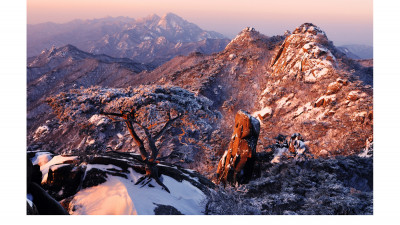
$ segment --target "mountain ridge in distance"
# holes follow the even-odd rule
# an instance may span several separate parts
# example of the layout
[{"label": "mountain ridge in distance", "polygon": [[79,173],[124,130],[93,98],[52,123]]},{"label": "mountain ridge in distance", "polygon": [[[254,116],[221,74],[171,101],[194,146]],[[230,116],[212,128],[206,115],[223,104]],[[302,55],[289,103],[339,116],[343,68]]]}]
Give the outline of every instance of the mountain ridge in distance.
[{"label": "mountain ridge in distance", "polygon": [[350,58],[355,59],[373,59],[373,46],[358,44],[346,44],[348,45],[343,45],[336,47],[340,50]]},{"label": "mountain ridge in distance", "polygon": [[126,17],[109,17],[91,20],[75,20],[68,23],[59,24],[51,23],[45,23],[33,25],[28,25],[27,29],[28,35],[28,57],[37,55],[43,50],[52,46],[60,47],[67,44],[71,44],[87,52],[98,54],[105,54],[119,58],[129,58],[142,63],[152,63],[157,66],[178,55],[186,55],[192,52],[197,51],[208,54],[222,50],[230,40],[216,32],[203,30],[195,24],[191,23],[172,13],[168,13],[161,17],[155,14],[139,19],[134,19]]},{"label": "mountain ridge in distance", "polygon": [[56,94],[62,91],[67,91],[74,88],[87,87],[98,85],[114,87],[122,87],[130,79],[141,71],[155,69],[150,65],[139,63],[127,58],[115,58],[104,54],[98,55],[83,51],[72,45],[69,44],[61,47],[53,47],[48,50],[43,50],[39,56],[28,58],[27,67],[27,124],[28,130],[45,121],[47,117],[53,115],[46,112],[50,110],[44,101],[47,96]]}]

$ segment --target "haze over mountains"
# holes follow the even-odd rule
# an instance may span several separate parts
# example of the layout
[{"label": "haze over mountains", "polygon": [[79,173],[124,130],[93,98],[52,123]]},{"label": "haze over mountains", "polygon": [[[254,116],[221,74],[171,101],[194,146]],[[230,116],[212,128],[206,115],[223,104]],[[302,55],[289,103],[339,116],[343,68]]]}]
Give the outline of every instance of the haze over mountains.
[{"label": "haze over mountains", "polygon": [[349,57],[355,59],[373,59],[373,48],[372,46],[364,45],[360,45],[354,44],[352,45],[347,45],[339,46],[338,48]]},{"label": "haze over mountains", "polygon": [[[231,42],[218,33],[205,31],[173,14],[160,17],[154,15],[138,20],[126,18],[113,18],[85,21],[75,21],[64,25],[46,24],[28,26],[28,49],[35,56],[28,58],[28,157],[33,164],[40,165],[40,178],[38,183],[71,214],[314,214],[372,214],[373,96],[373,60],[354,60],[330,41],[323,29],[311,23],[304,23],[291,32],[269,37],[250,27],[244,28]],[[251,135],[254,141],[252,155],[234,155],[239,163],[227,164],[228,169],[244,175],[239,165],[244,163],[255,170],[247,178],[248,184],[233,183],[242,191],[231,193],[217,188],[216,172],[219,160],[233,150],[229,140],[240,135],[240,147]],[[134,125],[135,130],[144,129],[136,135],[143,139],[153,136],[161,137],[157,142],[145,141],[142,145],[160,149],[155,164],[168,190],[153,179],[141,182],[140,175],[148,173],[149,161],[142,158],[140,146],[125,121],[105,116],[104,112],[126,114],[135,103],[140,110],[130,112],[146,125]],[[255,129],[249,133],[237,120],[240,109],[248,112],[240,115],[248,118]],[[106,211],[96,210],[96,204],[104,205],[108,202],[124,202],[119,208],[107,207]],[[29,36],[50,28],[54,31],[33,38]],[[179,112],[172,107],[171,102],[179,104]],[[140,107],[147,104],[155,105],[146,110]],[[117,189],[118,197],[103,193],[114,193]],[[48,50],[39,50],[39,46],[47,46]],[[181,118],[180,112],[189,112]],[[160,123],[174,124],[163,127]],[[232,136],[232,130],[239,133]]]},{"label": "haze over mountains", "polygon": [[59,47],[69,44],[73,45],[84,51],[97,54],[106,54],[113,57],[128,58],[141,63],[152,63],[157,66],[177,55],[186,55],[191,52],[197,51],[207,54],[220,51],[225,47],[229,40],[221,34],[211,31],[204,31],[196,25],[187,21],[172,13],[168,13],[161,17],[154,14],[147,17],[135,20],[135,19],[123,17],[88,20],[77,20],[64,24],[45,23],[34,25],[28,25],[28,57],[37,55],[45,49],[50,49],[52,46]]}]

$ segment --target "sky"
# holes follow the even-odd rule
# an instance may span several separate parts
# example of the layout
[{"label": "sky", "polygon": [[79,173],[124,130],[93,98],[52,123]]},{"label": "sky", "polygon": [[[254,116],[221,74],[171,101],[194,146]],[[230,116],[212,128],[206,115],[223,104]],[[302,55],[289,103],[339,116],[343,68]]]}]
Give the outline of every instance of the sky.
[{"label": "sky", "polygon": [[329,39],[337,45],[352,44],[364,44],[373,46],[373,7],[372,0],[251,0],[204,0],[198,1],[176,0],[59,0],[27,0],[27,24],[34,24],[48,22],[64,23],[76,19],[91,19],[107,17],[126,16],[137,19],[154,13],[161,16],[169,12],[174,13],[206,30],[212,30],[223,34],[229,38],[233,38],[244,28],[248,26],[252,27],[264,34],[269,36],[282,34],[287,30],[293,31],[298,26],[305,22],[311,22],[318,26],[326,32]]}]

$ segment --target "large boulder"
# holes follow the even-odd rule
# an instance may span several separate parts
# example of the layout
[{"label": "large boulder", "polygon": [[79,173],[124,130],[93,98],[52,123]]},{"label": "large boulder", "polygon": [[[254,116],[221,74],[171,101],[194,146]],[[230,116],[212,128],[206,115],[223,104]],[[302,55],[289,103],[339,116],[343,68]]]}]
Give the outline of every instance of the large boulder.
[{"label": "large boulder", "polygon": [[48,177],[46,181],[43,185],[46,189],[56,200],[60,200],[66,198],[75,194],[76,193],[81,182],[82,177],[84,174],[84,169],[81,167],[76,167],[71,164],[56,164],[49,167]]},{"label": "large boulder", "polygon": [[220,160],[217,170],[218,183],[222,181],[225,185],[228,182],[232,184],[238,183],[240,184],[248,182],[251,178],[254,166],[256,154],[256,147],[260,130],[260,122],[248,113],[241,110],[237,112],[235,119],[235,123],[233,135],[228,148]]},{"label": "large boulder", "polygon": [[27,159],[27,215],[69,215],[64,208],[51,196],[40,186],[41,176],[40,170],[37,165],[33,165],[29,157]]}]

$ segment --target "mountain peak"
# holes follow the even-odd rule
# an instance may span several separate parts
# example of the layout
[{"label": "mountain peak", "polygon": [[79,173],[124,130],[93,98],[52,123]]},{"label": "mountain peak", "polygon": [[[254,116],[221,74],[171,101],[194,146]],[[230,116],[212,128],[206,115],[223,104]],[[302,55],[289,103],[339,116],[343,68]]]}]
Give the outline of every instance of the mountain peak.
[{"label": "mountain peak", "polygon": [[63,60],[69,57],[71,58],[80,59],[86,57],[91,54],[82,51],[76,47],[70,44],[67,44],[67,45],[59,47],[54,46],[54,45],[49,49],[43,50],[40,55],[37,56],[32,62],[28,63],[28,67],[38,67],[42,66],[47,63],[48,63],[52,60]]},{"label": "mountain peak", "polygon": [[59,48],[61,51],[80,51],[78,48],[73,45],[69,44],[68,44],[64,46]]},{"label": "mountain peak", "polygon": [[296,28],[292,33],[293,34],[311,34],[313,35],[322,34],[326,36],[325,32],[317,26],[311,23],[303,23],[303,24]]},{"label": "mountain peak", "polygon": [[255,40],[265,38],[265,36],[259,33],[255,28],[251,27],[246,27],[240,32],[239,33],[227,46],[226,49],[234,45],[243,45],[244,43],[248,43]]},{"label": "mountain peak", "polygon": [[173,13],[169,12],[165,14],[160,18],[163,19],[177,19],[182,20],[184,19],[179,16]]},{"label": "mountain peak", "polygon": [[169,27],[183,27],[184,25],[190,23],[185,20],[177,15],[172,13],[168,13],[164,15],[163,15],[159,21],[157,26],[162,27],[160,28],[166,29]]},{"label": "mountain peak", "polygon": [[251,27],[247,27],[245,28],[240,32],[258,32],[254,29],[256,28]]},{"label": "mountain peak", "polygon": [[152,13],[154,14],[151,14],[145,17],[138,19],[137,22],[157,22],[161,19],[160,18],[157,14]]},{"label": "mountain peak", "polygon": [[274,59],[272,64],[274,72],[282,72],[291,75],[296,76],[296,74],[303,74],[305,82],[314,83],[321,77],[327,75],[330,71],[334,69],[337,63],[336,58],[331,51],[334,48],[324,32],[318,27],[311,23],[304,23],[295,29],[292,34],[288,35],[278,51],[276,56]]}]

